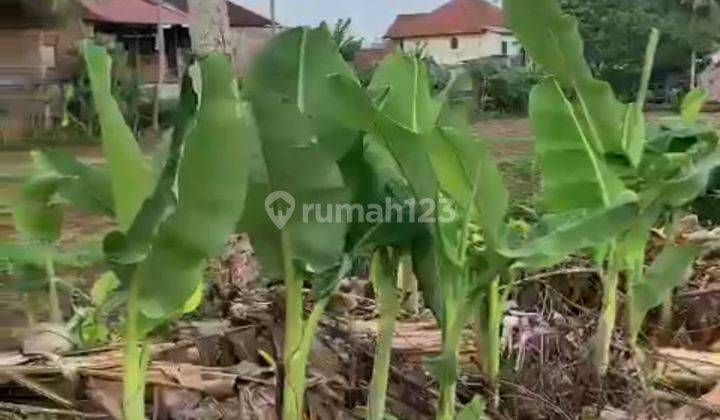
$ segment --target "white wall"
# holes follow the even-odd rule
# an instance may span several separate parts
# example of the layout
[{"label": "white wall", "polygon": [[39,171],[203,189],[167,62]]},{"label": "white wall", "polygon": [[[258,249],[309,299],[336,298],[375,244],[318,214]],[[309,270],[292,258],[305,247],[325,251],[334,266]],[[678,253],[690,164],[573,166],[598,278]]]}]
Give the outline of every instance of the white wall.
[{"label": "white wall", "polygon": [[503,41],[507,42],[508,48],[508,55],[512,56],[520,53],[520,46],[514,36],[492,32],[487,32],[483,34],[457,35],[458,45],[458,49],[451,49],[451,42],[452,36],[426,37],[412,38],[405,39],[403,43],[405,52],[424,46],[427,53],[435,58],[439,63],[449,65],[459,64],[463,62],[480,58],[492,56],[502,55],[502,45]]}]

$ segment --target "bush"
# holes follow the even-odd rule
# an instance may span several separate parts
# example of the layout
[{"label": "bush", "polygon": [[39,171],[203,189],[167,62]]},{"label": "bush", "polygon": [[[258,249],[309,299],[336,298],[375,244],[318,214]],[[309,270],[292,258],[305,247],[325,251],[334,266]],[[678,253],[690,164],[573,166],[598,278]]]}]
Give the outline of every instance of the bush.
[{"label": "bush", "polygon": [[486,113],[491,112],[517,114],[527,112],[530,89],[540,80],[540,74],[525,67],[509,65],[506,61],[488,60],[480,60],[467,65],[468,71],[472,79],[474,88],[474,97],[477,103],[476,107],[479,112]]}]

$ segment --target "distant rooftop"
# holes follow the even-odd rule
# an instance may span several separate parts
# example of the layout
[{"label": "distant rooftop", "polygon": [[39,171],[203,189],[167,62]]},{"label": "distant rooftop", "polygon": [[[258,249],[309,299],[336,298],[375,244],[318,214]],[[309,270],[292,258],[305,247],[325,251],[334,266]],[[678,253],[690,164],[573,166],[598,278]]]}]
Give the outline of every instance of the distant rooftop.
[{"label": "distant rooftop", "polygon": [[429,13],[407,14],[398,15],[386,34],[384,38],[397,39],[402,38],[447,35],[474,34],[490,31],[507,31],[503,9],[485,0],[452,0]]},{"label": "distant rooftop", "polygon": [[[153,0],[79,0],[83,7],[83,19],[90,21],[109,23],[145,25],[157,24],[158,7]],[[244,7],[228,1],[228,13],[231,27],[262,27],[271,26],[271,20]],[[188,25],[189,21],[187,0],[165,0],[162,10],[162,23],[172,25]]]}]

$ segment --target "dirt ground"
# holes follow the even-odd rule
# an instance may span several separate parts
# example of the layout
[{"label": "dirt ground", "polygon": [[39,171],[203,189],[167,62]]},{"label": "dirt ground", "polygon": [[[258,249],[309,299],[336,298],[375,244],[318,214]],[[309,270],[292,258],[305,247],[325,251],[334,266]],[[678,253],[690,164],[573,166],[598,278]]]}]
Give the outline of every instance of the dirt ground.
[{"label": "dirt ground", "polygon": [[[613,368],[606,379],[593,378],[588,356],[600,304],[601,286],[597,273],[585,260],[573,259],[551,271],[524,278],[505,315],[500,410],[489,408],[492,419],[551,419],[596,418],[605,419],[656,418],[691,419],[720,418],[720,378],[720,319],[720,274],[720,251],[699,261],[692,279],[678,294],[671,337],[664,337],[667,329],[654,320],[662,314],[652,313],[652,328],[646,332],[653,349],[642,362],[634,358],[619,338],[613,345]],[[209,288],[198,316],[179,323],[153,346],[149,373],[153,408],[158,418],[247,418],[274,419],[274,361],[281,359],[280,291],[259,281],[250,250],[231,245],[208,273]],[[310,365],[308,404],[313,419],[360,419],[371,373],[377,313],[366,279],[356,278],[348,290],[341,288],[340,297],[322,323]],[[0,365],[27,382],[0,382],[0,402],[12,399],[13,403],[0,403],[0,419],[4,411],[41,410],[82,394],[83,398],[66,406],[88,413],[119,412],[121,356],[113,346],[103,349],[79,351],[49,362],[43,358],[18,360],[15,353],[0,354]],[[393,360],[388,406],[401,419],[432,419],[437,385],[423,363],[438,352],[441,335],[429,313],[401,318],[393,343]],[[531,205],[537,181],[534,164],[530,124],[528,118],[503,118],[477,122],[476,132],[491,142],[511,193],[518,204]],[[0,152],[0,239],[13,239],[11,208],[21,183],[32,169],[30,152]],[[459,400],[465,404],[474,395],[489,392],[476,368],[475,342],[470,336],[461,346],[462,373],[458,389]],[[99,238],[112,227],[107,221],[71,212],[63,230],[63,242],[70,243]],[[99,146],[69,149],[88,162],[102,164]],[[704,121],[720,125],[720,114],[704,114]],[[658,122],[672,114],[652,112],[647,119]],[[637,363],[644,363],[654,376],[646,379]],[[62,410],[63,415],[52,418],[73,418],[74,410]],[[71,378],[58,366],[73,366]],[[39,407],[37,388],[45,402]],[[0,338],[9,332],[0,328]]]}]

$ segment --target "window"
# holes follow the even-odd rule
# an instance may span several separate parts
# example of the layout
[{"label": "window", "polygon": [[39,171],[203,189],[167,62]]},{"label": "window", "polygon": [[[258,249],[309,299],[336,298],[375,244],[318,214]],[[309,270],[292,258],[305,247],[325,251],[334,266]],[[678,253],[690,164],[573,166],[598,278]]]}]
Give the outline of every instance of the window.
[{"label": "window", "polygon": [[402,40],[401,38],[399,42],[400,49],[404,51],[405,47],[403,38]]},{"label": "window", "polygon": [[457,37],[452,37],[450,40],[450,45],[451,49],[455,50],[458,49],[459,45],[459,41]]},{"label": "window", "polygon": [[504,56],[507,56],[508,54],[508,42],[506,41],[502,41],[502,50],[501,54]]}]

